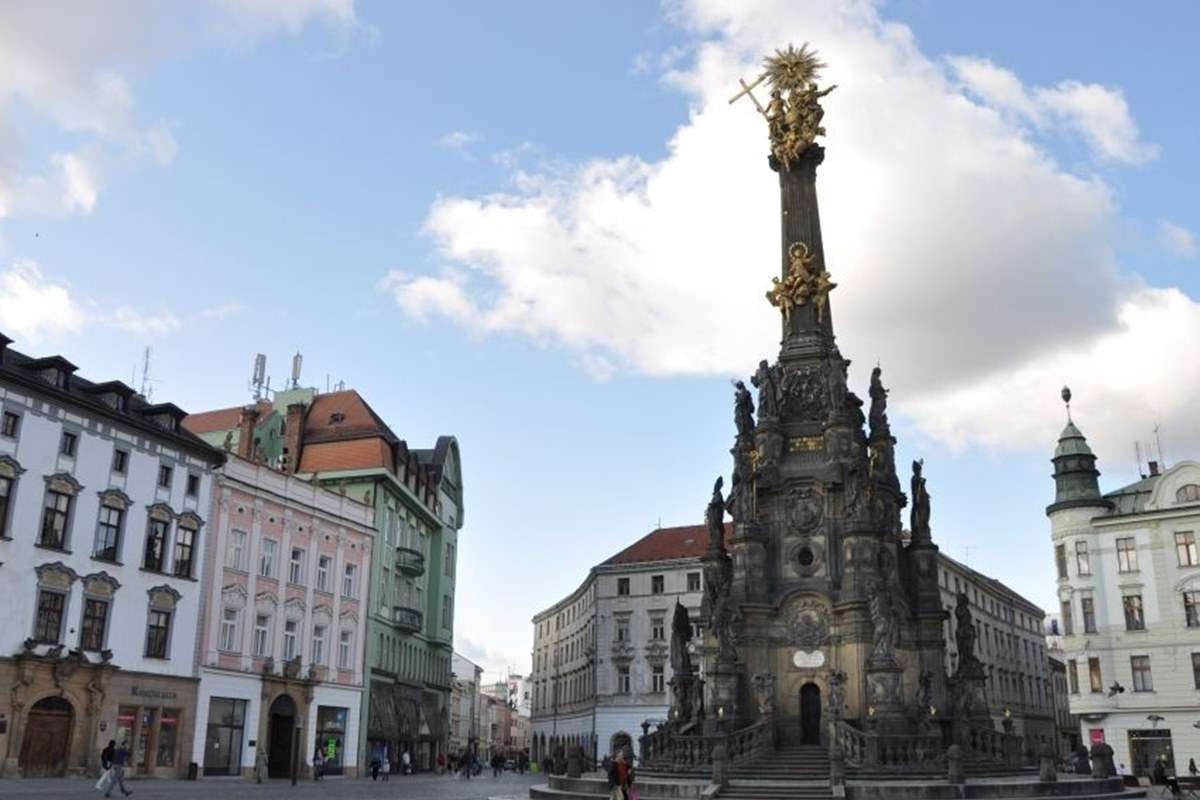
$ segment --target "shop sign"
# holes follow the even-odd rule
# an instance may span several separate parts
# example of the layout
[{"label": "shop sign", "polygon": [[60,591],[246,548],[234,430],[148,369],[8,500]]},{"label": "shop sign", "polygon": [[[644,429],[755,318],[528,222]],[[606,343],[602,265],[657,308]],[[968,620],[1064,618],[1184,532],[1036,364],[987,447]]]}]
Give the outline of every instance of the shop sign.
[{"label": "shop sign", "polygon": [[144,688],[138,685],[133,685],[130,689],[130,695],[137,697],[149,699],[168,700],[173,700],[177,699],[177,693],[173,691],[150,689]]}]

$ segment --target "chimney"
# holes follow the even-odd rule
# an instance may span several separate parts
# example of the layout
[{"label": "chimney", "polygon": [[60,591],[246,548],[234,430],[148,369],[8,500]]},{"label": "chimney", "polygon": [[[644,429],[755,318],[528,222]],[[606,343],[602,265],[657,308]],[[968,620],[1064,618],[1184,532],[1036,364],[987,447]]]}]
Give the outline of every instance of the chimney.
[{"label": "chimney", "polygon": [[253,460],[254,454],[254,434],[259,415],[256,406],[246,406],[239,411],[237,455],[244,459]]},{"label": "chimney", "polygon": [[1158,476],[1160,473],[1159,467],[1159,463],[1154,460],[1148,461],[1150,476]]},{"label": "chimney", "polygon": [[295,473],[299,465],[302,443],[303,425],[307,407],[304,403],[293,403],[288,405],[286,410],[284,440],[280,467],[283,472],[290,473]]}]

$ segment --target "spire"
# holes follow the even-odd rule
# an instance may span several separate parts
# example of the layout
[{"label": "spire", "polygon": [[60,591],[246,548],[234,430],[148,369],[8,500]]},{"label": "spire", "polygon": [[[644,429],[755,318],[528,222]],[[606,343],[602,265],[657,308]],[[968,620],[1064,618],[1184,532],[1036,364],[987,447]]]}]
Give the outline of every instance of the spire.
[{"label": "spire", "polygon": [[1071,419],[1069,406],[1072,395],[1068,387],[1062,389],[1062,397],[1067,408],[1067,422],[1060,436],[1052,459],[1056,489],[1055,502],[1047,507],[1047,515],[1067,508],[1082,507],[1110,508],[1112,504],[1101,496],[1098,483],[1099,472],[1096,468],[1096,457],[1083,434]]}]

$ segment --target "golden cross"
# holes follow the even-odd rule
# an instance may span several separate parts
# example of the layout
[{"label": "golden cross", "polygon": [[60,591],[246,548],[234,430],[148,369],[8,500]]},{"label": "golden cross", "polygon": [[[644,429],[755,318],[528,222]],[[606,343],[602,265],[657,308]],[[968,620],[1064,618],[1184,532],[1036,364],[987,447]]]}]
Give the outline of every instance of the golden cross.
[{"label": "golden cross", "polygon": [[733,104],[744,95],[749,97],[758,111],[765,116],[766,112],[752,92],[752,89],[756,87],[768,77],[768,73],[765,72],[749,85],[743,79],[739,79],[739,83],[742,87],[742,91],[729,100],[729,104]]}]

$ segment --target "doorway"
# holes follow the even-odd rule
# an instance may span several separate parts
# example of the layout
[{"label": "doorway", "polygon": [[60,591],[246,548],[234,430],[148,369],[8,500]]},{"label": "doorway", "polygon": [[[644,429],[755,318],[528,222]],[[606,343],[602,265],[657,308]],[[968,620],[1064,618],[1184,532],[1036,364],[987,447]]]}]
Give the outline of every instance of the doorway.
[{"label": "doorway", "polygon": [[268,773],[270,778],[285,778],[290,776],[294,733],[296,724],[296,707],[294,701],[287,695],[279,695],[271,705],[269,713],[268,748]]},{"label": "doorway", "polygon": [[61,697],[46,697],[34,704],[29,713],[19,760],[20,773],[25,777],[60,777],[65,775],[73,717],[73,709],[69,702]]},{"label": "doorway", "polygon": [[820,687],[810,681],[802,686],[800,691],[801,745],[820,745],[821,694]]}]

